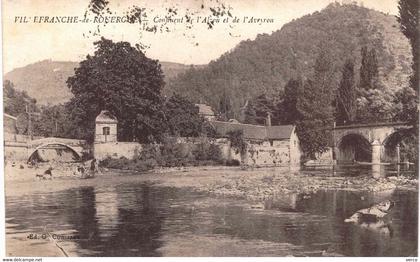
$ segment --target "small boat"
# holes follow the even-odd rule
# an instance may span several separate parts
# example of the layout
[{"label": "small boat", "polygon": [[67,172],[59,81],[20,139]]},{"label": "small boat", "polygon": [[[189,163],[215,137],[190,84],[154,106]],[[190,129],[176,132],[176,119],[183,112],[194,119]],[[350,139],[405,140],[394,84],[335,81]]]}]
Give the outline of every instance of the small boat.
[{"label": "small boat", "polygon": [[389,213],[394,206],[393,202],[389,200],[387,200],[380,203],[376,204],[369,208],[362,209],[353,214],[350,218],[344,220],[344,222],[352,222],[356,223],[365,222],[375,222],[389,214]]}]

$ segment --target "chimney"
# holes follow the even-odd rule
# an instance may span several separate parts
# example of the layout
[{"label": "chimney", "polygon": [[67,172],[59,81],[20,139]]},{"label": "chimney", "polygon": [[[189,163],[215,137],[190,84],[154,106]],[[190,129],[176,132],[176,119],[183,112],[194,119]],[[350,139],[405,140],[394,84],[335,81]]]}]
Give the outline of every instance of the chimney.
[{"label": "chimney", "polygon": [[266,125],[267,126],[271,126],[271,113],[269,112],[267,112]]}]

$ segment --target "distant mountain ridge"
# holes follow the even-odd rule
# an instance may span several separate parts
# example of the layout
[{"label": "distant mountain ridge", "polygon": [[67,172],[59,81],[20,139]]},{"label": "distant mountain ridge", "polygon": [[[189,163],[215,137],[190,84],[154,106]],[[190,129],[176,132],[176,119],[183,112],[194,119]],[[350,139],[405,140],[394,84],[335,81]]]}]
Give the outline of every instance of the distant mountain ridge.
[{"label": "distant mountain ridge", "polygon": [[[12,81],[16,89],[26,91],[28,95],[36,99],[38,104],[56,104],[68,101],[73,96],[66,84],[66,81],[68,77],[74,74],[74,69],[78,66],[79,62],[63,61],[44,60],[19,68],[17,68],[5,74],[3,79]],[[170,81],[179,74],[188,70],[191,66],[199,68],[203,66],[197,65],[186,65],[178,63],[168,62],[160,62],[164,73],[166,82]]]},{"label": "distant mountain ridge", "polygon": [[352,4],[343,5],[338,3],[334,3],[329,5],[321,11],[309,14],[285,24],[281,29],[270,34],[259,34],[256,39],[243,41],[231,51],[226,53],[202,69],[191,69],[179,75],[166,87],[167,92],[174,92],[185,94],[194,102],[206,102],[216,109],[219,105],[222,96],[226,96],[230,98],[235,114],[238,115],[241,107],[247,100],[265,93],[268,97],[277,98],[290,78],[302,77],[307,78],[312,76],[314,63],[320,49],[328,49],[332,57],[334,86],[338,86],[341,76],[341,71],[345,60],[349,58],[354,60],[356,81],[358,81],[361,58],[361,48],[365,46],[376,50],[379,69],[380,82],[386,87],[395,91],[407,85],[411,71],[412,56],[410,43],[400,30],[396,17]]},{"label": "distant mountain ridge", "polygon": [[[161,62],[166,84],[164,94],[178,93],[187,97],[193,102],[210,104],[216,110],[219,106],[221,98],[225,96],[229,97],[234,110],[237,115],[246,101],[263,93],[272,98],[278,98],[288,80],[299,76],[305,78],[312,76],[314,62],[321,47],[330,51],[334,65],[333,81],[338,87],[342,66],[347,58],[354,59],[356,80],[358,80],[361,57],[361,48],[365,46],[375,49],[377,53],[380,80],[383,85],[395,91],[408,84],[411,71],[412,54],[409,40],[401,33],[396,17],[352,4],[342,5],[334,2],[321,11],[309,14],[285,24],[281,29],[270,34],[259,34],[255,40],[244,40],[232,50],[206,65],[197,65],[191,66],[175,63]],[[3,77],[12,81],[18,90],[25,90],[41,104],[55,104],[68,101],[72,95],[65,82],[73,73],[79,62],[64,62],[45,60],[11,71]]]}]

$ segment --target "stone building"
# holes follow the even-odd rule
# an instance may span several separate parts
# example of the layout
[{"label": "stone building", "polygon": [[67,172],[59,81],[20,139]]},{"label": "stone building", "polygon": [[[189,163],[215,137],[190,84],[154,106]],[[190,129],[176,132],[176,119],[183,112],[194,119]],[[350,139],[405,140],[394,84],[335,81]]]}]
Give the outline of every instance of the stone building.
[{"label": "stone building", "polygon": [[195,104],[195,105],[198,109],[198,111],[199,115],[204,117],[206,120],[211,121],[215,120],[216,118],[215,114],[211,107],[205,104]]},{"label": "stone building", "polygon": [[[295,131],[295,126],[290,125],[276,126],[267,126],[244,124],[234,121],[225,122],[213,120],[209,122],[216,130],[220,137],[213,142],[220,147],[223,157],[228,160],[237,159],[243,164],[253,166],[292,166],[296,167],[300,166],[300,149],[299,140]],[[132,158],[139,154],[142,149],[142,145],[136,142],[119,142],[117,139],[117,130],[118,120],[107,111],[102,111],[96,119],[94,154],[95,158],[100,160],[108,157],[117,158],[121,157]],[[242,130],[248,146],[246,152],[238,153],[231,145],[227,138],[229,131]],[[180,143],[195,144],[194,139],[183,138],[179,138]]]},{"label": "stone building", "polygon": [[298,137],[295,130],[295,126],[291,125],[271,126],[244,124],[232,122],[212,121],[211,123],[221,137],[228,137],[228,132],[236,130],[242,130],[244,138],[248,144],[246,152],[238,156],[237,154],[231,152],[231,158],[239,158],[243,164],[257,166],[300,166],[301,151]]},{"label": "stone building", "polygon": [[106,110],[102,110],[98,116],[96,117],[95,124],[95,142],[116,142],[117,140],[117,126],[118,122],[116,118],[110,112]]},{"label": "stone building", "polygon": [[8,114],[4,113],[3,115],[4,125],[4,131],[5,133],[16,134],[18,133],[17,124],[17,118]]},{"label": "stone building", "polygon": [[96,117],[95,124],[95,135],[94,146],[93,150],[95,158],[100,160],[108,157],[117,158],[124,157],[128,158],[132,158],[142,149],[141,144],[134,142],[118,142],[117,135],[118,121],[108,110],[104,110]]}]

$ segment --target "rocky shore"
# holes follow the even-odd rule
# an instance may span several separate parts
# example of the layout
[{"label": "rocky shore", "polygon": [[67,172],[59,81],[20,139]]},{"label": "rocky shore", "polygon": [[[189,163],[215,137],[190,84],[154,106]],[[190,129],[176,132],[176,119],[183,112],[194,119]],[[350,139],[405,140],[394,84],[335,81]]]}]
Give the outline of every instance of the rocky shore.
[{"label": "rocky shore", "polygon": [[187,187],[198,192],[202,192],[217,196],[246,199],[257,203],[277,195],[297,193],[307,194],[314,193],[319,190],[346,190],[376,192],[402,187],[409,190],[418,190],[418,180],[399,175],[377,178],[373,178],[368,172],[357,176],[335,176],[332,170],[302,171],[291,171],[286,168],[271,168],[243,169],[239,167],[199,167],[177,168],[163,168],[143,173],[123,172],[116,170],[108,170],[104,169],[93,179],[81,179],[73,173],[77,165],[68,163],[66,164],[54,164],[52,180],[40,180],[35,178],[37,173],[42,173],[47,166],[40,166],[36,168],[20,167],[20,165],[6,166],[6,195],[21,192],[61,190],[73,187],[84,186],[105,186],[109,184],[132,182],[152,182],[163,186],[180,187]]}]

